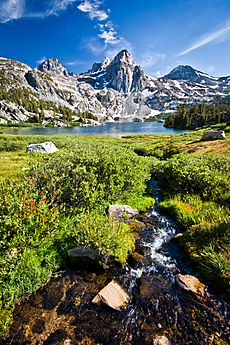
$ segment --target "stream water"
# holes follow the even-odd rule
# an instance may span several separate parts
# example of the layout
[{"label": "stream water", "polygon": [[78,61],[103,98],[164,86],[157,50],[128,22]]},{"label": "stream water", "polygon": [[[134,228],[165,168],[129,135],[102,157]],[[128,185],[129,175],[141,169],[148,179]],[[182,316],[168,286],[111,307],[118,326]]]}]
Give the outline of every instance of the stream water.
[{"label": "stream water", "polygon": [[[158,206],[160,191],[155,185],[156,205],[143,218],[145,225],[137,241],[137,250],[142,256],[142,260],[130,260],[129,264],[125,269],[119,268],[111,271],[91,272],[78,271],[70,269],[57,273],[48,284],[40,289],[27,300],[23,301],[15,310],[13,323],[10,330],[10,335],[4,344],[45,344],[62,344],[66,345],[75,344],[132,344],[136,345],[153,344],[170,344],[175,345],[192,344],[196,345],[217,344],[229,344],[229,297],[222,292],[211,291],[208,287],[203,297],[199,297],[194,294],[179,288],[175,283],[175,276],[179,273],[196,275],[192,268],[186,265],[183,252],[175,240],[171,240],[177,231],[177,226],[160,213]],[[129,291],[131,302],[125,310],[115,311],[105,306],[97,306],[91,302],[94,296],[113,278]],[[165,336],[160,341],[157,337]]]}]

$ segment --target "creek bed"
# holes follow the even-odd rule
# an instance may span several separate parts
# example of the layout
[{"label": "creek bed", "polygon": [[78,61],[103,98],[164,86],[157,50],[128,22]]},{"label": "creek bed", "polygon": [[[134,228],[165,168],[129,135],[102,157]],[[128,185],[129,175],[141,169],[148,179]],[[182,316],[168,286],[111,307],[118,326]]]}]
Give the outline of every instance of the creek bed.
[{"label": "creek bed", "polygon": [[[104,344],[125,345],[132,344],[136,345],[153,344],[157,336],[165,336],[172,345],[184,345],[229,344],[229,296],[220,291],[213,293],[208,287],[203,297],[199,297],[192,293],[178,288],[174,281],[177,273],[197,275],[187,264],[183,256],[183,252],[175,241],[170,241],[177,232],[176,226],[160,213],[158,206],[159,202],[159,189],[155,184],[156,200],[156,206],[143,217],[146,226],[140,233],[140,237],[137,244],[144,257],[140,262],[131,261],[125,269],[118,268],[106,271],[90,272],[67,269],[54,275],[50,282],[17,306],[14,313],[14,321],[10,329],[9,337],[5,340],[4,344],[18,345],[22,344],[47,345],[62,344],[66,345],[75,344]],[[131,302],[125,310],[115,311],[105,306],[98,306],[92,303],[93,297],[113,278],[129,291]]]}]

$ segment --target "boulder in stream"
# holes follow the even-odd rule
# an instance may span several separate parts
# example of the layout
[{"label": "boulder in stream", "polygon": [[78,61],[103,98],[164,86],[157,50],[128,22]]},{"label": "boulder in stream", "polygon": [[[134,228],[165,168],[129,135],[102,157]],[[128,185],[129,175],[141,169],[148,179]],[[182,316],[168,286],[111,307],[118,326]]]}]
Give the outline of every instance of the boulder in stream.
[{"label": "boulder in stream", "polygon": [[110,205],[108,209],[108,212],[111,218],[115,219],[113,220],[123,221],[134,218],[139,212],[128,205],[123,205],[113,204],[115,205]]},{"label": "boulder in stream", "polygon": [[104,287],[95,297],[92,301],[94,303],[99,304],[104,303],[111,308],[116,310],[120,310],[122,308],[126,307],[129,302],[130,298],[126,291],[116,282],[113,279],[109,284]]},{"label": "boulder in stream", "polygon": [[199,281],[199,279],[191,275],[186,275],[178,274],[176,277],[176,281],[178,286],[183,289],[194,293],[198,295],[199,295],[203,296],[205,291],[205,285]]}]

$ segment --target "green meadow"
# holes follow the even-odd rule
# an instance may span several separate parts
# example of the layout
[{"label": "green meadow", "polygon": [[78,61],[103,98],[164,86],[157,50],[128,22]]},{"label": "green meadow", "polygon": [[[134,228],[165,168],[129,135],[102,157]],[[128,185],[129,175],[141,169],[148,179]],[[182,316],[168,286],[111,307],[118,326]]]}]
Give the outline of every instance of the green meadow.
[{"label": "green meadow", "polygon": [[[95,248],[104,256],[110,256],[120,264],[125,265],[128,255],[135,249],[135,234],[129,224],[117,222],[109,218],[106,211],[109,205],[116,203],[127,204],[141,211],[146,211],[154,204],[154,200],[146,185],[151,178],[156,179],[162,189],[164,198],[160,205],[162,211],[176,222],[182,234],[180,242],[184,248],[191,263],[196,265],[203,275],[214,284],[229,289],[230,268],[229,263],[229,252],[230,224],[229,220],[230,182],[230,135],[225,141],[199,142],[203,131],[171,136],[147,135],[132,136],[119,139],[107,137],[77,137],[65,136],[53,137],[0,135],[0,313],[0,331],[3,335],[10,325],[15,304],[23,296],[31,293],[44,284],[57,269],[65,266],[67,258],[67,250],[78,245],[86,245]],[[37,142],[53,141],[60,151],[52,155],[26,154],[26,145]]]}]

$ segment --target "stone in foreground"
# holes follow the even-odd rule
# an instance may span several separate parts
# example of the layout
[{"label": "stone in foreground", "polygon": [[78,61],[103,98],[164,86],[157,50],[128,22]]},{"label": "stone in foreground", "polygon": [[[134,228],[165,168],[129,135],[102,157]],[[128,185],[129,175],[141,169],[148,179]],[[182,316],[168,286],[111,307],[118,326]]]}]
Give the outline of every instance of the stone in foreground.
[{"label": "stone in foreground", "polygon": [[99,304],[104,303],[111,308],[116,310],[120,310],[122,308],[126,307],[128,303],[130,298],[129,297],[125,290],[117,283],[114,281],[112,281],[100,291],[92,301],[94,303]]},{"label": "stone in foreground", "polygon": [[195,294],[203,296],[205,291],[205,285],[200,282],[196,277],[190,275],[186,275],[178,274],[176,277],[176,281],[179,287],[185,290],[195,293]]},{"label": "stone in foreground", "polygon": [[124,221],[135,217],[139,212],[128,205],[120,205],[116,204],[114,205],[110,205],[108,209],[108,212],[111,218],[112,218],[115,220]]},{"label": "stone in foreground", "polygon": [[50,142],[45,142],[43,143],[35,144],[31,144],[27,146],[27,151],[28,153],[37,152],[48,154],[51,154],[57,152],[58,150],[54,143]]},{"label": "stone in foreground", "polygon": [[213,131],[215,130],[209,130],[211,131],[206,131],[204,132],[202,137],[201,140],[202,141],[216,140],[220,140],[225,139],[225,131],[223,130]]}]

